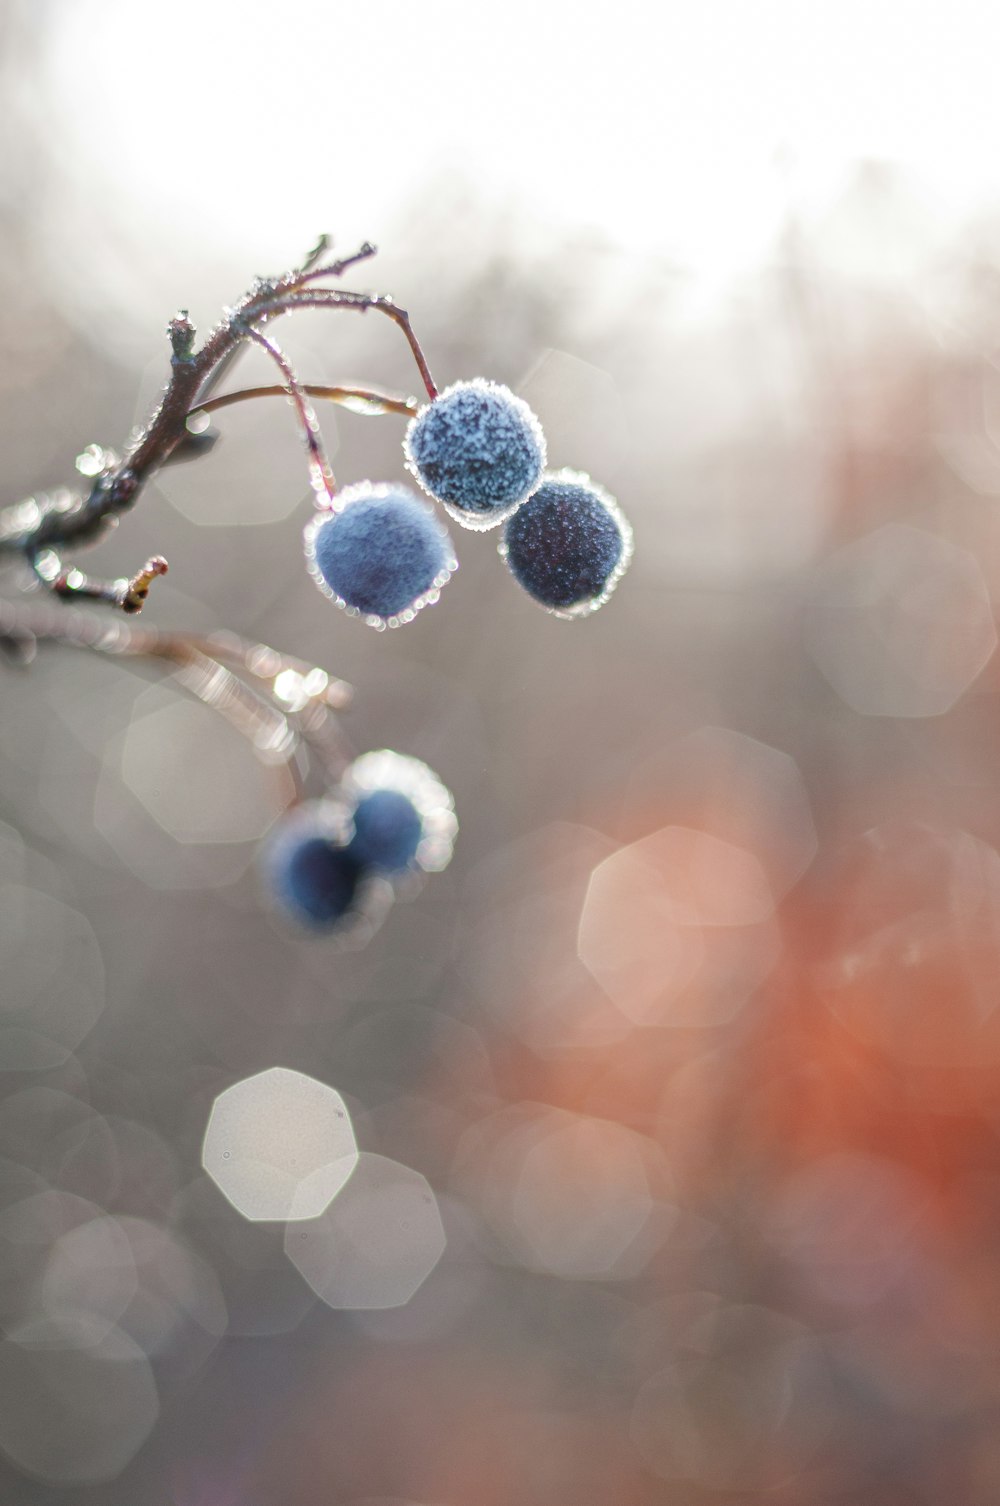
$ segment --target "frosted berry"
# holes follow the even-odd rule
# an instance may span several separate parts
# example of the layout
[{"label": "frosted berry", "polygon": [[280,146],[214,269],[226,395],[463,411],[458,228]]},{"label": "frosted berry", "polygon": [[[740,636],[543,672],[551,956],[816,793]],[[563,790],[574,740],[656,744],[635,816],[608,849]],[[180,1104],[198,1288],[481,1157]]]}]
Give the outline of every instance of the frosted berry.
[{"label": "frosted berry", "polygon": [[348,843],[348,852],[373,871],[389,876],[410,871],[441,871],[450,860],[457,826],[452,796],[434,773],[421,761],[386,750],[362,754],[347,770],[340,788],[353,813],[353,833]]},{"label": "frosted berry", "polygon": [[308,570],[321,590],[339,605],[377,627],[395,626],[411,620],[421,608],[435,601],[457,565],[449,535],[428,504],[402,484],[374,484],[366,481],[346,488],[337,495],[337,511],[319,512],[304,530]]},{"label": "frosted berry", "polygon": [[499,549],[516,580],[533,598],[556,615],[566,617],[584,616],[598,609],[607,600],[631,559],[633,543],[632,530],[613,497],[580,472],[563,470],[545,475],[541,485],[507,523]]},{"label": "frosted berry", "polygon": [[505,387],[480,378],[451,385],[412,419],[403,442],[408,467],[424,489],[464,526],[481,531],[498,525],[511,515],[537,486],[546,462],[545,440],[539,422],[527,404]]},{"label": "frosted berry", "polygon": [[311,801],[296,807],[279,822],[265,849],[263,866],[266,880],[274,898],[287,917],[310,930],[331,931],[349,918],[358,898],[364,868],[339,840],[343,827],[336,810],[323,801]]}]

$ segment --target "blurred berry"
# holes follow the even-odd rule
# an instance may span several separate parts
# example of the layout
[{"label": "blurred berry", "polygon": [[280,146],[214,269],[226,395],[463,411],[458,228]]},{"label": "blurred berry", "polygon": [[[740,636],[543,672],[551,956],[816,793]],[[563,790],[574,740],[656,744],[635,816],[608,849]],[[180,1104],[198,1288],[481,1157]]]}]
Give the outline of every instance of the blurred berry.
[{"label": "blurred berry", "polygon": [[338,842],[337,823],[326,801],[312,801],[296,807],[281,819],[264,850],[264,874],[272,895],[287,916],[301,925],[314,930],[331,930],[348,917],[357,898],[363,869],[357,858]]},{"label": "blurred berry", "polygon": [[451,793],[424,763],[386,749],[361,755],[346,771],[342,785],[343,797],[353,805],[354,834],[347,849],[374,871],[395,875],[407,871],[441,871],[450,861],[457,825]]},{"label": "blurred berry", "polygon": [[410,621],[421,608],[433,602],[457,565],[450,538],[429,505],[402,484],[376,485],[366,481],[346,488],[337,495],[337,511],[317,513],[304,532],[308,570],[325,595],[378,628]]},{"label": "blurred berry", "polygon": [[466,527],[479,530],[495,527],[509,517],[536,487],[544,469],[546,455],[543,432],[532,410],[506,387],[481,379],[454,384],[419,412],[408,427],[404,444],[408,468],[428,493],[443,503],[449,514]]},{"label": "blurred berry", "polygon": [[507,523],[499,550],[518,583],[537,601],[557,616],[572,617],[589,614],[604,604],[627,567],[632,555],[632,530],[614,498],[581,473],[563,470],[546,475],[541,485]]},{"label": "blurred berry", "polygon": [[423,825],[420,815],[408,797],[396,789],[377,789],[360,800],[354,812],[354,836],[349,845],[349,851],[358,862],[384,873],[404,872],[414,861],[423,833]]}]

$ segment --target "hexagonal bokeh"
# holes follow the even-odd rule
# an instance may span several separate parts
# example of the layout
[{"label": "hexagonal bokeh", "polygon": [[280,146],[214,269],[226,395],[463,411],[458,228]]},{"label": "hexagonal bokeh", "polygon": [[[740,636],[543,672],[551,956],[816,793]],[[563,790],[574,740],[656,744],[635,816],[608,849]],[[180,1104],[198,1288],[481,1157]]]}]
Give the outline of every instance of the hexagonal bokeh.
[{"label": "hexagonal bokeh", "polygon": [[637,1024],[668,1025],[719,1024],[733,1017],[773,964],[778,951],[773,922],[774,898],[764,870],[754,854],[708,833],[680,827],[666,827],[612,853],[594,868],[580,914],[577,948],[580,959],[625,1016]]},{"label": "hexagonal bokeh", "polygon": [[459,1190],[482,1215],[487,1246],[495,1259],[519,1264],[567,1280],[624,1280],[641,1270],[674,1218],[672,1177],[662,1151],[655,1143],[614,1121],[592,1117],[538,1103],[524,1102],[506,1106],[471,1126],[460,1143],[453,1171]]},{"label": "hexagonal bokeh", "polygon": [[537,1049],[600,1044],[620,1038],[627,1027],[577,955],[576,936],[580,910],[594,866],[615,851],[613,841],[597,831],[569,822],[551,822],[510,843],[479,864],[464,884],[470,916],[463,933],[459,964],[468,985],[502,1025]]},{"label": "hexagonal bokeh", "polygon": [[519,1234],[533,1252],[533,1265],[568,1279],[610,1277],[651,1216],[652,1202],[640,1138],[616,1123],[562,1113],[546,1117],[525,1146],[510,1203],[510,1212]]},{"label": "hexagonal bokeh", "polygon": [[[246,755],[246,741],[208,707],[166,695],[157,689],[137,696],[133,717],[123,743],[121,769],[122,780],[157,823],[179,843],[235,843],[258,840],[283,808],[282,791],[273,773]],[[239,777],[233,778],[236,759],[240,762]],[[179,769],[186,770],[183,780],[176,777]]]},{"label": "hexagonal bokeh", "polygon": [[997,638],[986,582],[976,557],[969,551],[931,533],[905,525],[891,524],[876,530],[837,552],[820,570],[805,616],[806,646],[817,665],[839,696],[856,711],[867,716],[928,717],[944,714],[972,684],[994,652]]},{"label": "hexagonal bokeh", "polygon": [[794,1174],[783,1186],[767,1217],[767,1234],[797,1271],[799,1281],[825,1301],[841,1304],[850,1311],[876,1303],[895,1285],[903,1285],[914,1265],[914,1247],[924,1240],[931,1213],[931,1189],[911,1173],[887,1159],[856,1152],[841,1151],[818,1158]]},{"label": "hexagonal bokeh", "polygon": [[957,828],[937,828],[920,822],[888,821],[843,845],[831,866],[831,891],[842,897],[831,914],[826,943],[815,958],[814,975],[828,1008],[852,1035],[903,1063],[940,1070],[1000,1061],[1000,1011],[996,982],[1000,961],[1000,852],[981,839]]},{"label": "hexagonal bokeh", "polygon": [[136,1344],[120,1330],[87,1318],[37,1318],[12,1330],[0,1344],[0,1383],[5,1401],[0,1413],[0,1447],[20,1469],[43,1480],[63,1486],[110,1480],[121,1473],[150,1433],[160,1412],[157,1392],[149,1361]]},{"label": "hexagonal bokeh", "polygon": [[258,758],[245,737],[207,705],[179,698],[174,688],[156,684],[141,691],[134,699],[127,729],[106,744],[95,796],[94,825],[125,865],[145,883],[164,890],[226,885],[239,877],[253,860],[256,843],[286,806],[292,790],[286,769]]},{"label": "hexagonal bokeh", "polygon": [[97,939],[85,915],[53,896],[21,883],[0,886],[0,972],[5,980],[0,1011],[0,1070],[35,1070],[54,1067],[64,1063],[95,1024],[105,1007],[105,975]]},{"label": "hexagonal bokeh", "polygon": [[727,727],[705,724],[651,757],[633,776],[638,791],[653,791],[662,823],[697,829],[753,854],[763,868],[776,902],[783,898],[811,864],[817,850],[817,838],[804,781],[795,760],[783,750]]},{"label": "hexagonal bokeh", "polygon": [[308,1223],[300,1222],[286,1231],[285,1251],[318,1296],[332,1308],[360,1310],[398,1307],[407,1303],[431,1273],[445,1251],[446,1237],[436,1200],[427,1180],[414,1170],[382,1156],[364,1152],[349,1183],[321,1217]]},{"label": "hexagonal bokeh", "polygon": [[[179,514],[197,526],[216,528],[269,525],[288,519],[308,494],[308,476],[296,430],[295,411],[278,396],[237,404],[210,416],[218,441],[193,463],[165,467],[157,474],[157,487]],[[281,338],[308,381],[323,381],[326,362],[321,348],[313,349],[290,328]],[[267,358],[253,349],[242,351],[239,387],[272,384],[281,378]],[[164,362],[157,358],[146,371],[136,422],[146,422],[150,406],[163,386]],[[318,413],[329,455],[335,455],[338,445],[336,414],[329,404],[322,404]]]},{"label": "hexagonal bokeh", "polygon": [[763,1491],[773,1489],[801,1471],[817,1453],[829,1430],[833,1394],[818,1340],[801,1322],[758,1305],[721,1306],[694,1322],[683,1336],[667,1366],[650,1376],[639,1390],[632,1411],[630,1429],[633,1443],[648,1468],[665,1480],[689,1480],[705,1491]]},{"label": "hexagonal bokeh", "polygon": [[216,1097],[205,1133],[202,1160],[205,1169],[237,1210],[252,1221],[313,1219],[321,1215],[354,1171],[358,1156],[353,1127],[344,1101],[334,1089],[300,1072],[276,1066],[231,1086]]}]

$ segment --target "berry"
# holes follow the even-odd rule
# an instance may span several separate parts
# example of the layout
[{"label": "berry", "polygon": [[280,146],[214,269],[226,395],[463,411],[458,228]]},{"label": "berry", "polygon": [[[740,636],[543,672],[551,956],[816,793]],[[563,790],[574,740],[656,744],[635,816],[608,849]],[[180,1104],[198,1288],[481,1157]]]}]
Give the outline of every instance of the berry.
[{"label": "berry", "polygon": [[348,849],[357,861],[379,871],[387,873],[404,871],[412,865],[423,834],[423,822],[411,799],[396,789],[383,788],[374,790],[360,799],[354,813],[355,832]]},{"label": "berry", "polygon": [[284,817],[265,850],[264,861],[265,876],[274,898],[289,918],[312,930],[330,931],[348,918],[354,908],[363,874],[362,864],[339,841],[339,825],[335,809],[323,801],[312,801],[296,807]]},{"label": "berry", "polygon": [[349,853],[376,872],[398,874],[413,870],[441,871],[450,860],[457,825],[451,794],[423,762],[386,750],[364,754],[347,769],[342,786],[344,796],[353,806],[354,833],[348,844]]},{"label": "berry", "polygon": [[559,617],[587,616],[606,602],[632,557],[633,532],[614,498],[583,473],[562,470],[547,474],[539,488],[507,523],[499,550],[517,581],[533,598]]},{"label": "berry", "polygon": [[321,590],[339,605],[378,628],[409,622],[421,608],[435,601],[457,565],[450,538],[430,507],[402,484],[374,484],[366,481],[346,488],[337,495],[337,511],[317,513],[304,532],[308,570]]},{"label": "berry", "polygon": [[407,429],[404,446],[408,468],[429,495],[442,502],[448,513],[465,527],[481,530],[496,526],[510,516],[537,486],[546,462],[545,440],[539,422],[529,407],[504,386],[480,379],[454,384],[418,412]]}]

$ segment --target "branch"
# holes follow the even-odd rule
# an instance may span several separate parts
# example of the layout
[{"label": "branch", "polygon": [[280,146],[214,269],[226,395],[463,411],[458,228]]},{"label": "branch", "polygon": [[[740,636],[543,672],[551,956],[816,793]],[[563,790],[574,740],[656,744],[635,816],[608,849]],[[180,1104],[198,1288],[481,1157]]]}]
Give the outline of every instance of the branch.
[{"label": "branch", "polygon": [[30,560],[38,581],[56,596],[94,599],[110,604],[130,615],[139,613],[146,601],[152,581],[168,572],[167,561],[161,556],[152,556],[132,578],[123,577],[113,581],[105,581],[86,575],[76,567],[65,567],[60,557],[54,550],[48,549]]},{"label": "branch", "polygon": [[[275,344],[262,335],[259,327],[272,319],[301,308],[375,309],[393,320],[403,331],[430,398],[438,395],[425,358],[406,314],[386,296],[321,288],[304,288],[308,282],[335,275],[375,253],[368,243],[351,256],[319,268],[312,263],[327,249],[322,239],[303,267],[276,279],[260,280],[210,334],[200,350],[195,350],[195,328],[183,310],[167,326],[172,352],[170,379],[160,402],[144,429],[132,440],[122,458],[111,457],[86,494],[64,490],[34,498],[0,512],[0,556],[21,556],[57,595],[84,595],[136,612],[143,602],[142,571],[120,591],[120,582],[91,581],[72,566],[63,566],[56,551],[67,545],[93,545],[135,503],[146,481],[182,446],[190,442],[189,415],[202,407],[217,378],[249,339],[265,345],[279,364],[306,430],[310,411],[303,388]],[[309,453],[324,495],[331,496],[332,474],[313,429]]]},{"label": "branch", "polygon": [[49,610],[0,600],[0,648],[15,665],[30,665],[41,645],[54,644],[75,647],[108,656],[161,662],[169,666],[173,677],[190,693],[220,713],[266,757],[290,764],[298,798],[302,795],[300,773],[292,764],[300,743],[308,747],[328,776],[338,778],[352,757],[333,713],[348,708],[354,691],[347,682],[270,647],[224,633],[209,636],[160,631],[67,609]]},{"label": "branch", "polygon": [[388,295],[370,295],[330,289],[313,289],[306,292],[291,291],[275,298],[274,312],[283,312],[301,308],[331,308],[354,309],[363,313],[370,308],[385,314],[401,328],[410,347],[429,398],[433,401],[438,395],[438,390],[433,380],[421,347],[412,329],[408,313],[397,305]]}]

